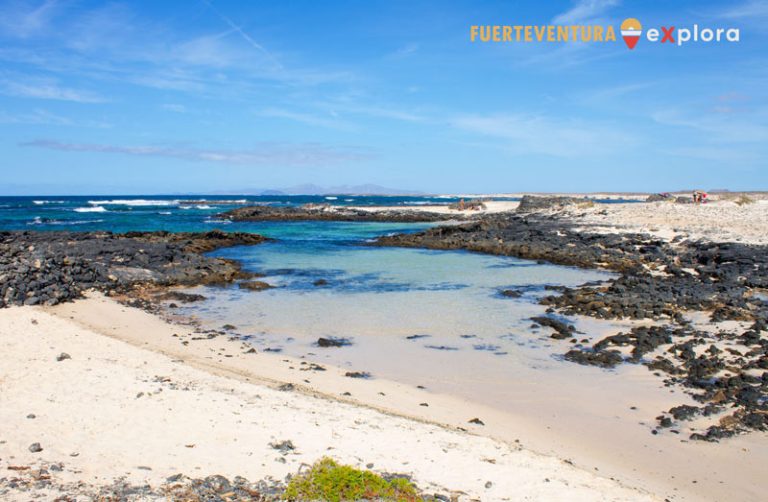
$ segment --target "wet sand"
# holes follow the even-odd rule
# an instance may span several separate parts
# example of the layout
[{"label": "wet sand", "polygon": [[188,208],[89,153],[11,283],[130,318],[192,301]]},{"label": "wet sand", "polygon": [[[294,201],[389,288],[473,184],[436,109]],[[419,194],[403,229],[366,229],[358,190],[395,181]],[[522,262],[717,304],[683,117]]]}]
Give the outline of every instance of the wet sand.
[{"label": "wet sand", "polygon": [[[633,366],[618,369],[621,378],[602,370],[574,366],[565,380],[560,372],[535,372],[536,378],[521,365],[514,390],[503,395],[493,395],[493,386],[487,385],[489,403],[460,396],[461,387],[467,380],[433,381],[427,389],[382,378],[367,380],[343,377],[347,370],[322,363],[327,371],[302,371],[308,361],[276,354],[245,354],[248,344],[227,341],[225,337],[181,343],[192,338],[190,329],[171,325],[145,312],[122,306],[103,296],[58,306],[48,310],[52,315],[76,323],[79,327],[166,355],[209,373],[261,385],[291,382],[301,392],[413,419],[458,428],[499,441],[504,444],[559,458],[601,477],[612,478],[670,500],[756,500],[766,489],[762,466],[768,458],[768,440],[759,434],[741,436],[716,444],[686,441],[684,434],[650,435],[650,426],[657,411],[680,401],[681,396],[660,385],[660,381],[643,367]],[[417,362],[401,365],[423,374],[431,370]],[[438,364],[451,364],[449,352]],[[484,425],[468,424],[472,418],[480,418]],[[491,382],[498,376],[491,374],[483,376]]]},{"label": "wet sand", "polygon": [[[278,479],[325,455],[362,468],[409,474],[425,491],[454,495],[459,500],[651,500],[661,500],[551,456],[543,456],[518,445],[459,430],[449,423],[466,425],[468,407],[450,398],[434,395],[428,397],[445,421],[441,425],[418,405],[425,393],[391,382],[352,381],[331,367],[321,375],[297,370],[302,361],[259,354],[244,354],[240,343],[216,339],[182,345],[174,335],[185,331],[142,311],[96,296],[49,310],[37,307],[13,307],[0,311],[0,336],[5,347],[0,360],[0,419],[4,425],[0,443],[0,468],[12,477],[20,475],[8,467],[47,467],[56,487],[41,486],[30,492],[11,490],[2,495],[5,500],[52,499],[62,495],[60,485],[68,495],[77,496],[86,486],[108,484],[120,476],[133,483],[159,484],[173,474],[243,476],[253,480],[271,476]],[[290,439],[296,450],[280,453],[270,444]],[[284,392],[275,388],[276,383],[294,381],[296,389]],[[26,447],[38,441],[43,450],[33,454]],[[336,393],[344,388],[353,395],[341,400]],[[56,361],[63,351],[71,358]],[[3,480],[0,490],[11,486]]]}]

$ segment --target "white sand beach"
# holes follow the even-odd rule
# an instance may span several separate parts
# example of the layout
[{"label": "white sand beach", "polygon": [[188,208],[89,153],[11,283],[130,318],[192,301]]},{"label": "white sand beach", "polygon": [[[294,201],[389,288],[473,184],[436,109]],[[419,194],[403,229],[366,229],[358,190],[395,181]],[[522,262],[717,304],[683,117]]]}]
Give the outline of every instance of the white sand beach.
[{"label": "white sand beach", "polygon": [[[590,207],[586,205],[546,212],[576,222],[585,232],[600,233],[637,232],[652,234],[669,241],[678,236],[683,239],[737,242],[748,244],[768,244],[768,200],[752,194],[753,202],[741,205],[729,200],[714,198],[706,204],[678,204],[670,202],[597,204]],[[487,200],[485,209],[460,211],[437,205],[415,206],[408,208],[414,210],[468,216],[499,213],[515,211],[520,203],[516,201]],[[574,197],[588,197],[598,199],[619,199],[626,196],[614,194],[553,194]],[[362,206],[356,209],[377,211],[403,208],[394,206],[372,208]],[[523,194],[507,194],[511,197]],[[639,199],[643,199],[648,195],[642,195]]]},{"label": "white sand beach", "polygon": [[[136,324],[128,326],[116,322],[112,334],[87,328],[88,318],[69,319],[64,311],[52,312],[37,308],[11,308],[0,311],[0,339],[4,345],[0,367],[0,422],[4,423],[0,439],[0,478],[15,474],[8,466],[44,467],[59,463],[64,470],[51,473],[59,483],[102,485],[124,476],[129,482],[159,484],[176,473],[198,476],[218,474],[256,479],[270,476],[279,479],[326,455],[364,469],[368,464],[376,471],[410,474],[423,489],[456,495],[457,500],[629,500],[648,501],[661,499],[570,464],[554,456],[543,456],[516,445],[453,428],[315,394],[308,387],[290,391],[277,391],[274,384],[281,379],[296,381],[296,374],[286,368],[279,356],[242,354],[239,345],[219,340],[202,345],[192,344],[186,351],[171,334],[178,329],[135,309],[124,307],[109,299],[96,297],[69,306],[103,320],[105,314]],[[4,500],[53,499],[61,494],[54,489],[6,493]],[[398,399],[416,399],[395,383],[375,382],[376,393],[400,394]],[[355,396],[364,395],[371,383],[346,380],[343,386]],[[272,448],[270,444],[290,439],[297,449],[284,454]],[[240,364],[220,363],[216,353],[234,354]],[[27,448],[38,441],[43,451],[32,454]],[[271,373],[277,380],[272,383],[258,376]],[[57,361],[62,351],[72,358]]]}]

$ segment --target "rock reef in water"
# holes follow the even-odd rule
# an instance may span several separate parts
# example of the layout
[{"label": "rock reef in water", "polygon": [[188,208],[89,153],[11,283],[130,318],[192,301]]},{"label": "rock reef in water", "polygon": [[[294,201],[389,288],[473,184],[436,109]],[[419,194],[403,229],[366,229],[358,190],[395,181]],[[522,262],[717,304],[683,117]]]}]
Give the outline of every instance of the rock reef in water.
[{"label": "rock reef in water", "polygon": [[463,218],[455,215],[405,209],[369,210],[356,209],[339,206],[309,204],[298,207],[272,206],[250,206],[237,208],[218,214],[219,218],[235,221],[327,221],[392,222],[425,222],[444,221]]},{"label": "rock reef in water", "polygon": [[80,297],[83,291],[92,288],[104,291],[127,290],[139,284],[152,284],[163,286],[227,283],[245,276],[238,263],[228,260],[203,256],[207,252],[223,247],[259,244],[268,239],[255,234],[213,231],[202,233],[134,232],[115,234],[108,232],[0,232],[0,307],[12,305],[53,305]]}]

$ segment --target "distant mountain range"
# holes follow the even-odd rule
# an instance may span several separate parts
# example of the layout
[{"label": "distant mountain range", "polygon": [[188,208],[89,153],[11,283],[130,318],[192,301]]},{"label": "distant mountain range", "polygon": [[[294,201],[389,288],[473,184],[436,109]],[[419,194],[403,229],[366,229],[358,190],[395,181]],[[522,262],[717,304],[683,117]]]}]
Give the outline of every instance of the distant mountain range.
[{"label": "distant mountain range", "polygon": [[372,184],[354,185],[344,185],[324,187],[312,184],[301,184],[294,186],[276,189],[250,189],[219,191],[212,193],[219,195],[388,195],[411,196],[423,195],[424,192],[384,187],[379,185]]}]

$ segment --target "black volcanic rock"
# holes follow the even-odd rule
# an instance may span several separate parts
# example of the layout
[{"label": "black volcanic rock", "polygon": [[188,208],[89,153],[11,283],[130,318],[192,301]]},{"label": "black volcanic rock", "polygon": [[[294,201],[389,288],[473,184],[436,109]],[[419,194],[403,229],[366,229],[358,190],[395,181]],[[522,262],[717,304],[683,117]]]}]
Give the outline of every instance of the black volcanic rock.
[{"label": "black volcanic rock", "polygon": [[[132,232],[124,234],[114,234],[110,232],[0,232],[0,307],[11,305],[52,305],[80,297],[83,291],[92,288],[103,291],[126,291],[140,284],[163,286],[227,283],[242,276],[240,265],[230,260],[206,257],[203,253],[227,246],[258,244],[268,239],[255,234],[213,231],[205,233]],[[187,300],[199,299],[190,295]],[[182,297],[171,293],[178,300]]]},{"label": "black volcanic rock", "polygon": [[460,215],[437,213],[405,209],[376,211],[372,210],[364,210],[323,204],[319,205],[312,204],[298,207],[274,206],[250,206],[236,208],[219,214],[217,217],[234,221],[345,221],[376,222],[425,222],[444,221],[464,218]]}]

